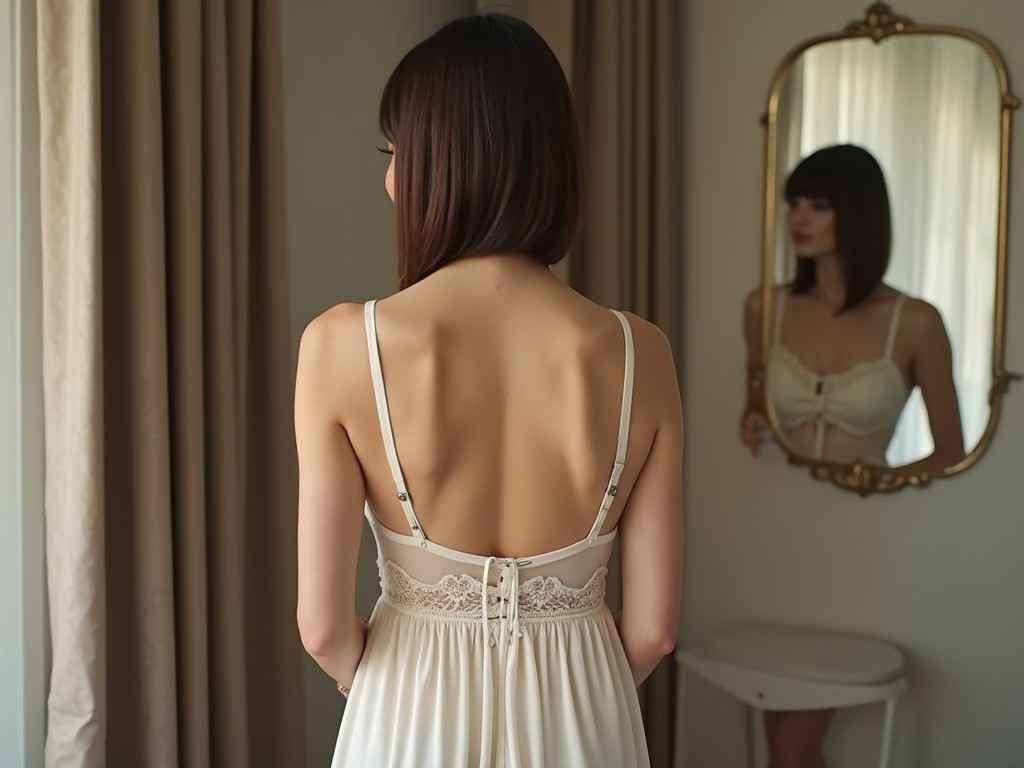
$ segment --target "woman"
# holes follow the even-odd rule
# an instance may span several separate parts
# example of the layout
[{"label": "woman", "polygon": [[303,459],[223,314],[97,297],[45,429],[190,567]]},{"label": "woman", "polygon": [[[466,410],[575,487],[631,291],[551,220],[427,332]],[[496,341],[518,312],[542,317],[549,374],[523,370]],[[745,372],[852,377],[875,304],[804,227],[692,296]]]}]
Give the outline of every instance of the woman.
[{"label": "woman", "polygon": [[[567,84],[552,52],[527,23],[488,14],[454,21],[414,48],[397,66],[383,93],[380,119],[392,158],[384,184],[395,205],[400,292],[377,302],[338,305],[311,322],[301,338],[295,412],[300,472],[298,624],[305,648],[349,697],[335,752],[334,766],[502,766],[649,765],[635,687],[674,646],[680,607],[682,413],[668,341],[653,325],[597,306],[563,285],[548,269],[565,255],[577,226],[581,191],[578,130]],[[354,614],[355,576],[364,506],[375,539],[383,594],[367,624]],[[606,567],[614,537],[620,537],[624,609],[613,618],[604,602]]]},{"label": "woman", "polygon": [[[848,144],[821,149],[802,161],[787,180],[785,194],[789,206],[787,222],[798,264],[793,284],[777,289],[773,341],[767,361],[766,385],[787,439],[801,455],[845,465],[860,460],[884,467],[886,451],[900,413],[914,387],[920,387],[928,414],[934,446],[934,453],[911,466],[922,469],[948,467],[964,456],[962,429],[952,373],[950,342],[937,308],[924,301],[907,296],[882,282],[889,260],[891,236],[888,195],[880,166],[866,150]],[[752,380],[741,424],[741,439],[755,455],[767,425],[763,394]],[[760,360],[761,291],[756,289],[746,298],[744,323],[749,367],[754,370]]]},{"label": "woman", "polygon": [[[787,223],[797,261],[795,281],[776,290],[772,345],[768,355],[764,390],[751,377],[739,437],[755,456],[768,426],[763,395],[770,396],[786,439],[800,455],[846,465],[859,460],[884,467],[886,451],[902,409],[914,387],[920,387],[928,415],[935,451],[911,467],[940,470],[964,458],[962,430],[952,371],[950,343],[938,310],[928,302],[905,295],[883,282],[890,255],[891,234],[889,201],[884,177],[876,160],[860,146],[842,145],[823,148],[804,159],[786,180]],[[817,768],[824,765],[822,745],[833,710],[805,712],[767,712],[765,719],[772,767]],[[761,359],[761,291],[755,289],[745,300],[744,324],[749,370],[755,370]]]}]

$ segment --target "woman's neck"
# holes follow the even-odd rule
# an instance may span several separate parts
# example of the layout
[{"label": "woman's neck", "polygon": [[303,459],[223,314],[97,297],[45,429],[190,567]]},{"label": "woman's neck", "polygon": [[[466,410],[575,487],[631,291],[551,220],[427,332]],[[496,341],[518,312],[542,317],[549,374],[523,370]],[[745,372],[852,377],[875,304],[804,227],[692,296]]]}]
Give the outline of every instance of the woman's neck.
[{"label": "woman's neck", "polygon": [[838,256],[821,256],[815,262],[815,283],[811,292],[833,309],[838,311],[845,303],[847,295],[846,283],[841,263]]},{"label": "woman's neck", "polygon": [[520,254],[490,254],[486,255],[464,257],[441,268],[431,276],[438,283],[489,285],[496,287],[527,281],[555,279],[547,267],[532,257]]}]

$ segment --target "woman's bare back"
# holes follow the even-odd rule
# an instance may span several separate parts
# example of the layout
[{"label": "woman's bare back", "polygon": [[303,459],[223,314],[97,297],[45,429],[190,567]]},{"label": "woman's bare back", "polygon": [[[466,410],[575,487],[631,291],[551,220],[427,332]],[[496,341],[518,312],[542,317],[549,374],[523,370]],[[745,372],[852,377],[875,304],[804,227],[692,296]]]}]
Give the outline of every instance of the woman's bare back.
[{"label": "woman's bare back", "polygon": [[[376,305],[377,332],[386,389],[399,458],[421,522],[429,538],[450,547],[480,554],[523,556],[561,548],[584,537],[593,523],[612,467],[622,399],[625,349],[622,327],[614,315],[564,286],[546,269],[520,258],[491,256],[457,263]],[[346,357],[337,367],[349,370],[339,394],[340,416],[363,472],[369,503],[384,526],[408,534],[408,525],[395,494],[382,443],[364,343],[337,347]],[[616,499],[603,530],[614,529],[649,452],[658,426],[659,396],[649,368],[664,342],[655,328],[633,316],[630,321],[636,343],[636,379],[627,459]],[[361,325],[361,306],[344,304],[334,310],[345,325]]]}]

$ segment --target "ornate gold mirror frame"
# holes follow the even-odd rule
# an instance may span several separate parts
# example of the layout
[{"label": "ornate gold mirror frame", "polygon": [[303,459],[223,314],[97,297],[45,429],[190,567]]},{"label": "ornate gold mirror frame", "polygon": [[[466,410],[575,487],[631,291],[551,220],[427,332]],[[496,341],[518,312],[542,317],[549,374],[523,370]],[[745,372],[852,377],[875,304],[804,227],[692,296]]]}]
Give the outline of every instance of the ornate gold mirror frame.
[{"label": "ornate gold mirror frame", "polygon": [[786,440],[770,396],[765,398],[769,423],[791,464],[809,467],[814,478],[832,481],[836,486],[865,495],[875,492],[892,492],[907,487],[924,487],[934,478],[956,475],[975,464],[991,443],[1001,410],[1001,401],[1011,381],[1023,378],[1004,369],[1007,232],[1011,114],[1021,103],[1010,91],[1008,73],[1002,56],[988,39],[973,31],[959,27],[915,24],[908,18],[895,15],[885,3],[878,2],[868,8],[864,19],[852,22],[841,32],[814,37],[791,50],[777,67],[772,79],[766,112],[762,119],[765,129],[764,216],[762,250],[762,284],[761,351],[759,369],[751,373],[756,385],[763,387],[771,345],[775,272],[774,253],[777,186],[776,149],[778,112],[780,95],[791,66],[808,48],[828,42],[861,38],[868,38],[876,43],[893,36],[922,35],[951,36],[973,42],[986,53],[994,67],[1001,97],[998,209],[991,385],[989,391],[989,417],[980,440],[961,461],[944,469],[927,472],[900,467],[887,467],[857,462],[851,465],[825,462],[801,455]]}]

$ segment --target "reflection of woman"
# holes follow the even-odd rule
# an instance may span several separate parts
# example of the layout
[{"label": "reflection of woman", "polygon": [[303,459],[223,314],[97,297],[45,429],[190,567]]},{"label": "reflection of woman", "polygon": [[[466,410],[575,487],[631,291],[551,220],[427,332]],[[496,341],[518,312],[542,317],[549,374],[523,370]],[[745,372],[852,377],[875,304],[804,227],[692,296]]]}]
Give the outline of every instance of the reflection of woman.
[{"label": "reflection of woman", "polygon": [[[577,226],[580,186],[578,134],[568,86],[551,51],[529,25],[508,17],[489,15],[456,20],[414,48],[399,64],[384,91],[379,117],[392,159],[384,183],[395,204],[400,292],[376,303],[338,305],[313,321],[302,336],[296,388],[296,429],[300,470],[298,619],[304,646],[349,697],[334,757],[334,766],[647,766],[648,758],[635,688],[674,645],[680,597],[682,419],[671,349],[653,324],[597,306],[562,284],[547,268],[562,258]],[[382,595],[367,626],[354,613],[355,575],[365,498],[367,519],[376,538]],[[620,537],[624,610],[614,619],[604,601],[607,564],[615,535]]]},{"label": "reflection of woman", "polygon": [[[787,180],[785,194],[789,207],[787,219],[797,261],[794,283],[775,291],[776,308],[765,383],[786,438],[799,453],[816,459],[845,464],[859,460],[884,466],[885,452],[907,398],[915,385],[920,387],[927,410],[935,452],[913,466],[920,469],[948,467],[963,457],[962,429],[953,381],[949,340],[938,311],[925,301],[909,297],[881,282],[888,264],[891,241],[888,197],[882,171],[869,152],[849,144],[822,149],[803,160]],[[752,381],[741,425],[741,439],[756,454],[766,423],[762,390]],[[761,295],[759,289],[748,296],[744,310],[749,366],[760,361]]]},{"label": "reflection of woman", "polygon": [[[907,296],[882,282],[889,260],[891,236],[889,202],[883,174],[874,158],[862,148],[843,144],[819,150],[802,161],[788,178],[784,193],[789,206],[787,220],[797,262],[795,281],[775,290],[775,318],[763,389],[752,379],[740,428],[741,441],[756,455],[766,427],[764,392],[770,397],[787,441],[801,454],[821,460],[846,464],[860,460],[882,466],[899,416],[914,386],[921,388],[934,442],[934,453],[912,466],[918,469],[939,469],[956,463],[964,454],[962,431],[952,373],[950,343],[938,311],[927,302]],[[822,744],[833,710],[765,713],[772,768],[823,766]],[[744,324],[749,365],[752,370],[760,363],[761,291],[757,289],[746,298]]]}]

